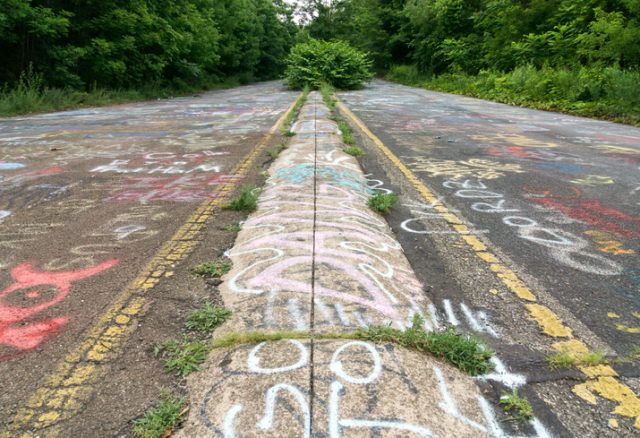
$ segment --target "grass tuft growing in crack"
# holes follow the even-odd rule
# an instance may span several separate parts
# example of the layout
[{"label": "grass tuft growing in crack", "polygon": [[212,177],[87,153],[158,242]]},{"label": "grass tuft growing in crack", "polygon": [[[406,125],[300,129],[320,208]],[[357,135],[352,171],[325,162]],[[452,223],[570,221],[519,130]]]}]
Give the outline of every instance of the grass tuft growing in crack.
[{"label": "grass tuft growing in crack", "polygon": [[505,411],[511,414],[510,420],[521,421],[530,421],[533,417],[533,409],[530,403],[519,395],[517,388],[511,393],[502,390],[502,394],[500,398],[500,403]]},{"label": "grass tuft growing in crack", "polygon": [[241,229],[241,224],[239,223],[235,223],[237,224],[228,224],[223,227],[224,232],[225,231],[238,233]]},{"label": "grass tuft growing in crack", "polygon": [[171,431],[182,422],[186,413],[185,401],[174,396],[164,388],[161,392],[161,398],[158,406],[147,411],[143,417],[134,421],[133,432],[134,436],[141,438],[162,438],[170,435]]},{"label": "grass tuft growing in crack", "polygon": [[335,90],[331,85],[324,83],[326,84],[322,84],[319,90],[322,96],[324,102],[331,112],[335,111],[336,104],[333,96]]},{"label": "grass tuft growing in crack", "polygon": [[609,362],[605,355],[599,352],[581,353],[576,353],[563,352],[552,354],[546,357],[547,362],[552,369],[565,368],[570,368],[574,366],[595,366],[609,363]]},{"label": "grass tuft growing in crack", "polygon": [[428,332],[423,329],[424,320],[420,316],[415,314],[412,327],[405,331],[386,326],[376,326],[345,333],[322,333],[313,335],[309,332],[299,331],[284,331],[268,333],[262,332],[237,332],[228,334],[211,342],[211,348],[226,348],[244,344],[253,344],[262,342],[294,339],[339,340],[360,340],[378,343],[391,343],[424,353],[430,353],[439,358],[445,359],[463,371],[473,376],[485,373],[492,369],[493,365],[489,360],[493,354],[484,344],[475,338],[458,333],[453,329],[443,332]]},{"label": "grass tuft growing in crack", "polygon": [[343,149],[344,152],[355,157],[356,157],[364,155],[364,151],[360,148],[356,146],[350,146]]},{"label": "grass tuft growing in crack", "polygon": [[210,333],[230,318],[232,314],[231,310],[218,306],[214,306],[210,303],[205,303],[203,307],[192,312],[187,319],[186,323],[186,327],[190,330],[206,333]]},{"label": "grass tuft growing in crack", "polygon": [[635,345],[632,349],[629,355],[629,358],[632,360],[640,360],[640,345]]},{"label": "grass tuft growing in crack", "polygon": [[201,277],[212,278],[217,278],[221,277],[230,271],[232,267],[232,262],[226,258],[222,258],[211,262],[207,262],[200,264],[193,269],[193,274]]},{"label": "grass tuft growing in crack", "polygon": [[412,327],[404,331],[387,326],[375,326],[355,332],[359,338],[378,343],[392,342],[403,347],[426,353],[430,353],[435,356],[446,360],[472,376],[479,375],[487,372],[494,367],[489,360],[493,353],[478,339],[456,332],[453,328],[443,332],[427,331],[423,329],[424,319],[417,313],[414,317]]},{"label": "grass tuft growing in crack", "polygon": [[395,194],[391,193],[385,194],[381,193],[377,193],[368,199],[367,204],[370,208],[377,212],[384,214],[388,213],[391,209],[393,205],[397,202],[398,198]]},{"label": "grass tuft growing in crack", "polygon": [[287,147],[285,142],[280,142],[275,148],[267,150],[267,154],[271,160],[275,160],[286,147]]},{"label": "grass tuft growing in crack", "polygon": [[347,145],[352,146],[356,146],[356,141],[354,136],[353,131],[346,121],[340,117],[336,115],[338,126],[342,134],[343,142]]},{"label": "grass tuft growing in crack", "polygon": [[[333,95],[335,90],[329,85],[325,84],[320,87],[320,92],[323,98],[324,103],[329,109],[332,114],[331,119],[337,123],[342,135],[343,144],[344,143],[349,146],[356,146],[356,140],[351,127],[340,115],[336,110],[336,104]],[[358,149],[362,152],[361,148],[356,148]],[[344,152],[347,152],[348,147]],[[363,155],[361,154],[353,156]]]},{"label": "grass tuft growing in crack", "polygon": [[254,186],[245,185],[241,189],[240,193],[235,197],[231,199],[229,203],[221,207],[224,209],[239,211],[254,212],[257,208],[257,203],[260,192],[261,191]]},{"label": "grass tuft growing in crack", "polygon": [[295,136],[295,133],[291,131],[291,127],[297,118],[302,107],[306,103],[310,89],[306,86],[303,90],[302,95],[299,97],[291,111],[287,116],[283,124],[280,129],[281,134],[286,137],[290,137]]},{"label": "grass tuft growing in crack", "polygon": [[169,372],[175,372],[183,378],[195,371],[199,370],[199,367],[206,359],[210,347],[204,342],[192,341],[186,338],[180,342],[171,340],[156,344],[154,348],[154,355],[159,358],[163,359],[165,367]]}]

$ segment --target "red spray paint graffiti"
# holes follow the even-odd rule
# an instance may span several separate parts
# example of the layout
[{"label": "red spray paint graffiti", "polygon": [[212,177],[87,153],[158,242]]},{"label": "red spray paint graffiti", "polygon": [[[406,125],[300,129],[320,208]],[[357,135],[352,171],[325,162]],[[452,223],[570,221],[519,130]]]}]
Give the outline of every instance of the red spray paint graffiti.
[{"label": "red spray paint graffiti", "polygon": [[629,238],[640,238],[640,217],[628,215],[618,210],[603,205],[599,200],[582,198],[582,192],[576,188],[569,188],[561,192],[556,192],[539,188],[523,186],[524,191],[530,193],[528,197],[532,202],[560,211],[567,216],[595,227],[600,230],[605,231]]},{"label": "red spray paint graffiti", "polygon": [[[92,267],[74,271],[52,272],[44,272],[36,270],[31,263],[23,263],[13,268],[10,273],[15,282],[0,292],[0,345],[7,345],[25,351],[33,349],[39,346],[48,338],[54,335],[63,326],[68,322],[69,317],[64,316],[38,321],[26,321],[31,317],[60,302],[66,298],[73,282],[89,277],[109,269],[118,263],[118,259],[111,259]],[[19,301],[27,301],[26,305],[19,305]]]}]

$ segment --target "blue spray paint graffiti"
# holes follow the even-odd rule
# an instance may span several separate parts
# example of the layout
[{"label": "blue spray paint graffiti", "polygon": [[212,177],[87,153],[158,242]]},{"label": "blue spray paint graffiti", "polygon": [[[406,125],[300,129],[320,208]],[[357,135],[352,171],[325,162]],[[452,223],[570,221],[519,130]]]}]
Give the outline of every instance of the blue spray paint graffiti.
[{"label": "blue spray paint graffiti", "polygon": [[25,167],[27,166],[21,163],[9,162],[0,162],[0,170],[13,170],[20,169]]},{"label": "blue spray paint graffiti", "polygon": [[[359,173],[347,170],[338,170],[333,167],[325,167],[321,166],[317,168],[318,177],[335,185],[348,188],[369,194],[373,194],[373,190],[367,187],[367,181]],[[314,164],[300,164],[294,166],[278,169],[274,175],[276,179],[281,179],[293,184],[299,184],[314,177]]]}]

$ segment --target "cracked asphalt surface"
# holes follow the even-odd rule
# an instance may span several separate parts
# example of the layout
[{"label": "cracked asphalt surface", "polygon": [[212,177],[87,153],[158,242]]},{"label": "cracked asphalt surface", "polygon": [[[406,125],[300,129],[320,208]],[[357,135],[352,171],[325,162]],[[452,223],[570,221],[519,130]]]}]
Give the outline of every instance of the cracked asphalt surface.
[{"label": "cracked asphalt surface", "polygon": [[[214,258],[232,243],[233,233],[221,231],[225,224],[236,224],[240,215],[216,211],[216,220],[208,220],[238,185],[255,181],[257,169],[267,157],[254,155],[268,145],[258,146],[300,93],[286,91],[280,82],[269,82],[190,97],[4,119],[0,119],[0,389],[0,432],[7,426],[11,436],[19,431],[38,431],[89,436],[114,435],[131,428],[128,424],[157,399],[159,387],[169,383],[160,363],[149,353],[154,343],[179,332],[184,313],[211,297],[202,283],[194,282],[189,273],[194,264]],[[207,240],[206,252],[196,250],[200,240]]]},{"label": "cracked asphalt surface", "polygon": [[[522,108],[398,85],[376,80],[363,90],[337,94],[344,103],[399,160],[400,164],[393,164],[365,137],[367,154],[361,161],[370,178],[378,180],[376,186],[401,193],[401,204],[388,218],[428,294],[446,320],[488,339],[507,368],[529,380],[525,390],[560,435],[589,436],[635,435],[639,410],[637,395],[625,393],[628,418],[613,414],[624,410],[603,391],[582,391],[585,387],[575,385],[586,377],[574,371],[549,369],[545,358],[578,339],[592,351],[604,353],[621,381],[638,395],[639,364],[634,356],[640,337],[640,263],[640,128]],[[397,167],[405,165],[434,196],[429,203],[422,199]],[[527,288],[506,290],[495,278],[501,276],[497,263],[508,268]],[[486,245],[494,260],[483,251],[475,254],[460,238],[474,236],[473,245]],[[505,380],[495,379],[496,392],[505,387]],[[545,310],[533,307],[528,300],[541,304]],[[451,221],[446,214],[454,214],[459,222]]]},{"label": "cracked asphalt surface", "polygon": [[[338,93],[367,154],[359,160],[371,191],[399,193],[401,201],[386,218],[424,291],[426,322],[435,329],[453,326],[484,339],[496,353],[494,372],[474,379],[482,395],[498,412],[501,393],[517,388],[533,405],[535,416],[552,436],[637,436],[640,425],[640,368],[638,364],[640,320],[640,128],[515,107],[376,81],[360,91]],[[129,436],[132,421],[157,401],[159,387],[177,385],[151,353],[155,342],[183,335],[183,318],[205,301],[222,303],[223,293],[189,274],[194,265],[220,256],[232,246],[236,235],[227,228],[245,216],[218,210],[240,184],[264,182],[265,148],[278,140],[273,127],[298,96],[275,81],[186,98],[12,118],[0,121],[0,436],[14,436],[20,433],[69,436]],[[560,352],[605,354],[607,363],[551,369],[547,357]],[[502,420],[499,427],[485,427],[492,436],[542,436],[536,428]],[[277,307],[287,325],[295,323],[296,300]],[[300,424],[290,400],[277,412],[291,414],[288,425]],[[354,436],[387,436],[384,431],[350,429]],[[278,350],[270,357],[281,368],[292,358]],[[384,279],[401,290],[410,283],[394,277]],[[213,376],[220,371],[215,354],[207,367]],[[381,405],[398,403],[399,393],[379,400]],[[257,395],[250,415],[257,416],[263,400]],[[369,387],[372,406],[378,406],[377,394]],[[474,399],[462,389],[455,397]],[[352,293],[354,285],[347,282],[340,286]],[[177,388],[185,394],[184,381]]]}]

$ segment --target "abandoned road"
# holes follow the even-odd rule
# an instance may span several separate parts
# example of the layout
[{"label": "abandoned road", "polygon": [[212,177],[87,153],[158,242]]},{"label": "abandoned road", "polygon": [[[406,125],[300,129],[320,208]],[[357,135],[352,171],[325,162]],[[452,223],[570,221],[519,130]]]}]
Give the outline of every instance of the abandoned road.
[{"label": "abandoned road", "polygon": [[[637,365],[640,331],[640,128],[522,108],[378,81],[363,90],[338,94],[355,121],[370,130],[363,137],[371,152],[362,161],[364,170],[387,188],[402,194],[401,205],[388,218],[417,274],[447,321],[494,340],[492,346],[503,353],[511,369],[535,383],[529,386],[541,401],[555,406],[555,417],[571,427],[566,432],[585,437],[613,419],[611,434],[632,433],[614,429],[619,420],[611,411],[626,412],[639,427],[640,405],[638,399],[609,378],[614,374],[638,395],[640,372]],[[565,372],[549,370],[546,357],[559,352],[597,352],[618,360],[610,367],[584,367],[582,374],[595,380],[577,385]]]},{"label": "abandoned road", "polygon": [[[115,435],[131,420],[157,399],[162,380],[154,379],[154,367],[145,366],[140,357],[147,357],[155,342],[170,337],[180,312],[191,310],[193,303],[182,308],[179,303],[206,297],[189,273],[199,256],[204,262],[232,243],[232,234],[220,230],[225,223],[215,208],[227,201],[231,190],[247,181],[265,159],[263,150],[270,130],[300,93],[285,91],[279,81],[209,93],[204,96],[4,119],[0,120],[0,408],[0,422],[22,430],[53,430],[64,421],[63,431],[82,431],[81,436]],[[207,239],[206,253],[197,255],[197,243]],[[226,223],[238,223],[233,216]]]},{"label": "abandoned road", "polygon": [[[365,153],[357,161],[343,153],[337,128],[317,93],[304,108],[287,150],[271,164],[265,150],[281,139],[278,128],[299,94],[272,82],[163,101],[0,119],[0,436],[129,436],[132,422],[157,401],[160,387],[178,387],[191,407],[181,435],[304,436],[449,436],[457,430],[464,436],[638,436],[640,416],[640,129],[375,81],[362,90],[337,93],[339,114],[352,126]],[[402,328],[419,312],[430,331],[452,327],[483,339],[495,353],[492,372],[472,378],[395,346],[324,340],[285,340],[270,346],[244,346],[212,353],[202,372],[178,383],[152,354],[156,342],[182,336],[185,316],[213,296],[206,283],[190,274],[194,265],[226,255],[233,259],[233,268],[214,295],[235,314],[221,332],[299,330],[326,334],[389,321]],[[246,215],[219,209],[240,185],[265,183],[267,188],[237,238],[232,226]],[[516,424],[500,408],[500,396],[515,389],[532,403],[535,417],[530,423]],[[368,194],[396,192],[400,200],[384,220],[365,208]],[[564,354],[575,359],[568,367],[553,366]],[[285,385],[278,376],[291,370],[294,378]],[[248,405],[231,404],[234,396]]]}]

